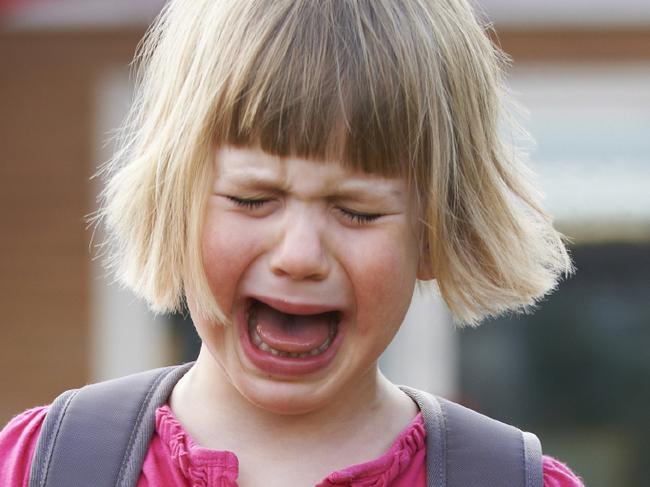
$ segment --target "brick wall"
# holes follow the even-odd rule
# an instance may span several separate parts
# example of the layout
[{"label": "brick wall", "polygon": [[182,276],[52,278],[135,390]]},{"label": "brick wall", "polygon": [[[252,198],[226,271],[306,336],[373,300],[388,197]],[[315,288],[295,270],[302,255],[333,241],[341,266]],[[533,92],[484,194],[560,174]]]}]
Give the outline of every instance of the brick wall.
[{"label": "brick wall", "polygon": [[94,170],[93,107],[95,81],[104,69],[129,63],[142,32],[105,31],[101,32],[21,32],[0,34],[0,282],[0,423],[4,424],[12,415],[27,407],[47,403],[62,390],[84,384],[89,376],[90,257],[90,232],[86,230],[85,217],[94,203],[89,178]]}]

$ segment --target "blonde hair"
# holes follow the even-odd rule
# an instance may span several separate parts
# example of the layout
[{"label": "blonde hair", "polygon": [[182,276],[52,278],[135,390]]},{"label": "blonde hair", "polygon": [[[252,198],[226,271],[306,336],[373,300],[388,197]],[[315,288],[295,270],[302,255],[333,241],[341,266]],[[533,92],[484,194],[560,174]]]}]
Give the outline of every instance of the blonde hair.
[{"label": "blonde hair", "polygon": [[179,310],[189,286],[203,316],[224,322],[203,273],[200,240],[204,205],[216,147],[222,144],[255,145],[270,153],[325,160],[336,159],[351,168],[382,175],[406,177],[419,203],[424,230],[422,258],[429,259],[442,296],[459,322],[475,324],[484,316],[528,307],[555,286],[560,275],[571,271],[571,264],[561,238],[538,203],[539,197],[529,183],[518,152],[498,134],[504,119],[502,73],[504,55],[492,45],[466,0],[172,0],[151,28],[139,50],[140,73],[136,100],[124,130],[121,148],[107,167],[108,182],[99,216],[106,221],[110,237],[111,263],[120,279],[159,312]]}]

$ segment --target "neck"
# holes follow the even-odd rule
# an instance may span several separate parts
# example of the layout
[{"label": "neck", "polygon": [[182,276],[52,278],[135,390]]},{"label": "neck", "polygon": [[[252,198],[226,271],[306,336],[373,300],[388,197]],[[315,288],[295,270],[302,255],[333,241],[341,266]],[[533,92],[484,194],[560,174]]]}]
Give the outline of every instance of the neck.
[{"label": "neck", "polygon": [[[207,350],[203,349],[195,365],[178,384],[171,395],[170,404],[176,415],[197,443],[204,447],[221,449],[226,448],[238,449],[237,441],[250,445],[252,439],[269,438],[281,438],[285,445],[295,442],[297,447],[304,447],[306,438],[312,438],[316,441],[326,445],[349,436],[352,426],[358,433],[360,428],[366,428],[369,434],[376,428],[382,429],[382,423],[388,419],[398,422],[398,431],[410,421],[416,410],[407,398],[381,374],[375,365],[353,383],[348,384],[341,389],[335,399],[318,409],[300,414],[282,414],[265,410],[252,403],[237,390]],[[230,437],[232,432],[234,445],[225,445],[224,439]]]}]

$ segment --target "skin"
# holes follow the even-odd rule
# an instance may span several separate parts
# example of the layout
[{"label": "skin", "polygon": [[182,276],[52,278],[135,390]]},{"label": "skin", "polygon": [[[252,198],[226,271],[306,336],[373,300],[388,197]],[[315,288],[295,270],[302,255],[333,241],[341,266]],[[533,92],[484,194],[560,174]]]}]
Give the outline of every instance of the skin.
[{"label": "skin", "polygon": [[[419,265],[416,213],[404,181],[349,171],[336,162],[318,162],[297,158],[281,159],[253,148],[222,147],[215,152],[215,178],[207,202],[202,237],[203,264],[214,298],[232,322],[226,326],[200,319],[188,289],[188,305],[203,344],[197,363],[175,388],[170,401],[172,409],[197,443],[205,447],[237,452],[241,464],[239,485],[314,485],[330,472],[380,456],[418,411],[413,402],[380,374],[376,362],[398,330],[409,305],[416,279],[430,279],[426,266]],[[294,375],[272,374],[253,365],[243,350],[238,326],[245,326],[245,310],[250,296],[268,297],[295,305],[319,305],[341,310],[343,317],[338,329],[343,338],[332,361],[314,373]]]}]

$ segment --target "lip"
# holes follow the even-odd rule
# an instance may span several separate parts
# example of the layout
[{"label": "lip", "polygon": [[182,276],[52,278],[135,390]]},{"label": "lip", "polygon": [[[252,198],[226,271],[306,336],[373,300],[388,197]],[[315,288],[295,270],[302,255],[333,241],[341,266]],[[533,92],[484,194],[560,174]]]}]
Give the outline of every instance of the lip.
[{"label": "lip", "polygon": [[248,299],[254,299],[282,312],[291,314],[300,315],[318,314],[336,311],[339,311],[343,308],[340,306],[324,304],[316,304],[304,302],[298,302],[290,301],[286,299],[255,295],[248,296]]},{"label": "lip", "polygon": [[[327,350],[318,355],[299,358],[285,357],[270,354],[259,349],[253,344],[248,330],[247,305],[241,307],[237,317],[237,325],[241,344],[245,355],[252,364],[261,371],[272,376],[283,377],[297,377],[316,373],[326,368],[335,358],[343,340],[345,315],[343,313],[339,322],[336,335]],[[334,311],[335,309],[329,306],[310,304],[291,303],[285,300],[265,297],[260,298],[253,296],[248,297],[258,300],[283,312],[302,315]]]}]

